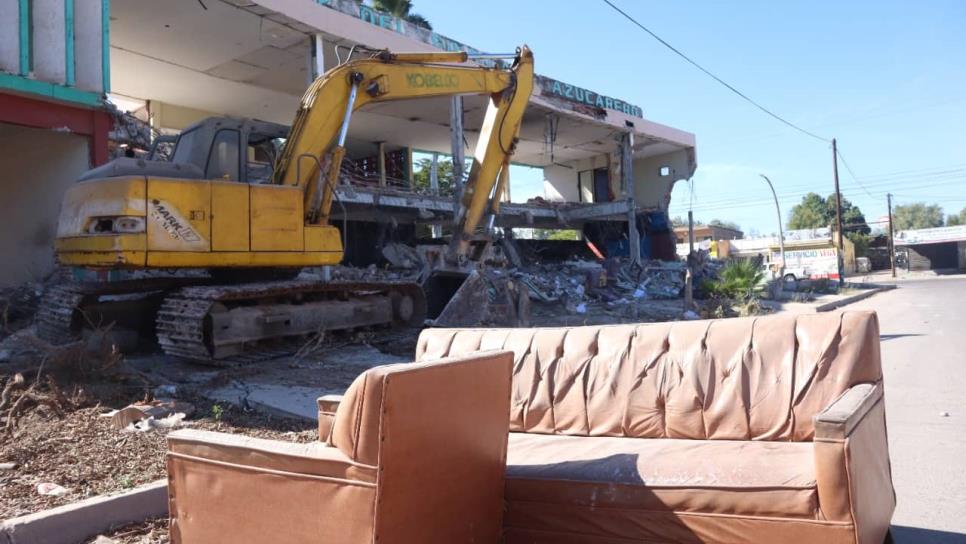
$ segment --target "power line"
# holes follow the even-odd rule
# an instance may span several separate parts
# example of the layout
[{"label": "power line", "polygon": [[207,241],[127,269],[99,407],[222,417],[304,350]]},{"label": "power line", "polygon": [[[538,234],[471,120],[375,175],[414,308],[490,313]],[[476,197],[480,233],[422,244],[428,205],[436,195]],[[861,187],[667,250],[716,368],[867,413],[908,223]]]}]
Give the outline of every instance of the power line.
[{"label": "power line", "polygon": [[[773,202],[771,199],[760,198],[742,199],[711,200],[702,202],[696,202],[689,208],[695,211],[720,210],[729,210],[754,207],[759,206],[766,206]],[[799,199],[813,190],[808,192],[789,193],[779,196],[779,200],[785,205],[798,203]],[[920,186],[922,188],[947,187],[946,183],[940,184],[932,184]],[[687,209],[685,204],[678,205],[672,204],[671,209],[676,210]],[[884,194],[891,190],[888,188],[883,188],[880,193]],[[958,181],[954,185],[959,185]]]},{"label": "power line", "polygon": [[842,163],[851,177],[862,189],[870,198],[875,198],[863,184],[859,180],[858,175],[857,177],[846,160],[840,149],[838,149],[837,157]]},{"label": "power line", "polygon": [[830,139],[824,138],[794,124],[769,110],[705,68],[650,30],[609,0],[601,0],[606,4],[616,11],[635,25],[647,33],[663,45],[692,65],[740,97],[771,117],[792,128],[806,135],[823,142],[830,143]]}]

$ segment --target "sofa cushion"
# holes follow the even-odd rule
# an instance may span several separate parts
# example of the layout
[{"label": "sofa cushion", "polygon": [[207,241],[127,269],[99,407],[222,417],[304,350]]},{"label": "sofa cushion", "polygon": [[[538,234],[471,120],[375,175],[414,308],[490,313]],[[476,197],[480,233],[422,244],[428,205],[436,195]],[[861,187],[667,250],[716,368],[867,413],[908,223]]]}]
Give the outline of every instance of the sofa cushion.
[{"label": "sofa cushion", "polygon": [[811,418],[854,384],[878,382],[881,378],[877,319],[873,312],[850,311],[807,315],[786,315],[717,320],[629,325],[525,329],[424,329],[417,345],[417,361],[492,349],[506,349],[514,352],[513,387],[509,428],[514,431],[563,435],[738,440],[809,441],[815,435]]},{"label": "sofa cushion", "polygon": [[819,513],[812,444],[791,442],[709,441],[670,439],[638,439],[618,437],[580,437],[511,433],[508,448],[506,498],[512,511],[516,502],[535,508],[545,505],[551,512],[559,506],[645,511],[682,512],[816,519]]}]

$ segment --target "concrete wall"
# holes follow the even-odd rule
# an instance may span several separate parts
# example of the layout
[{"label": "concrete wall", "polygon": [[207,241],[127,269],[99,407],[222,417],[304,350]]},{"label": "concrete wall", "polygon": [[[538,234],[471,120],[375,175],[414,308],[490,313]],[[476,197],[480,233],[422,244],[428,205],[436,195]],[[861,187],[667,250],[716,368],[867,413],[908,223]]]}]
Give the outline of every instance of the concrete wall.
[{"label": "concrete wall", "polygon": [[0,233],[0,254],[5,256],[0,265],[0,286],[7,286],[42,277],[54,269],[54,261],[52,247],[62,195],[78,175],[89,168],[88,138],[72,134],[0,124],[0,198],[0,214],[4,219],[4,228]]},{"label": "concrete wall", "polygon": [[[690,177],[693,163],[690,150],[684,149],[677,151],[648,158],[634,159],[633,164],[633,175],[635,183],[635,202],[638,207],[667,209],[670,201],[671,191],[675,182]],[[661,176],[662,167],[670,167],[670,176]]]},{"label": "concrete wall", "polygon": [[149,103],[149,109],[151,117],[151,124],[155,129],[173,131],[180,131],[197,122],[209,117],[220,116],[226,115],[224,113],[212,112],[163,102],[152,99]]},{"label": "concrete wall", "polygon": [[[30,49],[32,61],[29,78],[61,85],[68,85],[67,76],[68,25],[65,0],[31,0]],[[100,93],[105,91],[103,69],[104,63],[102,2],[98,0],[71,0],[73,8],[73,22],[74,86],[82,90]],[[18,0],[0,0],[0,72],[20,74],[20,42],[21,38],[20,12]]]},{"label": "concrete wall", "polygon": [[544,167],[544,197],[549,200],[554,201],[581,202],[578,191],[578,174],[583,171],[609,167],[611,172],[611,185],[616,198],[621,198],[614,179],[615,165],[615,159],[608,155],[601,154],[589,159],[583,159]]},{"label": "concrete wall", "polygon": [[0,71],[14,73],[19,73],[19,9],[16,0],[0,0],[0,35]]},{"label": "concrete wall", "polygon": [[103,54],[102,43],[103,39],[102,22],[102,2],[90,0],[75,0],[75,77],[76,81],[75,86],[80,89],[97,92],[103,91]]},{"label": "concrete wall", "polygon": [[66,76],[66,51],[64,7],[64,0],[34,0],[32,12],[33,32],[32,40],[33,60],[33,72],[37,79],[54,83],[64,84]]}]

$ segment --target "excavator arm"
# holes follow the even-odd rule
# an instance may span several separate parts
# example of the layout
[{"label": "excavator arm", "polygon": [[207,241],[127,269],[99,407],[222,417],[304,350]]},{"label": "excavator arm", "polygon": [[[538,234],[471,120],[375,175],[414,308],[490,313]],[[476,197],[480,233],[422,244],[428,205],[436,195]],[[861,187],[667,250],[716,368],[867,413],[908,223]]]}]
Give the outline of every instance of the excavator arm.
[{"label": "excavator arm", "polygon": [[494,190],[500,177],[504,177],[515,148],[522,118],[533,87],[533,55],[525,45],[518,50],[510,69],[502,69],[441,63],[466,63],[471,57],[465,52],[405,53],[398,54],[382,51],[369,58],[345,63],[329,71],[315,81],[306,91],[283,152],[275,168],[274,183],[301,187],[304,192],[306,221],[312,224],[327,224],[345,150],[345,141],[352,113],[369,103],[418,98],[464,95],[489,95],[490,99],[456,219],[456,232],[451,250],[460,256],[464,253],[489,204],[495,209],[505,182]]}]

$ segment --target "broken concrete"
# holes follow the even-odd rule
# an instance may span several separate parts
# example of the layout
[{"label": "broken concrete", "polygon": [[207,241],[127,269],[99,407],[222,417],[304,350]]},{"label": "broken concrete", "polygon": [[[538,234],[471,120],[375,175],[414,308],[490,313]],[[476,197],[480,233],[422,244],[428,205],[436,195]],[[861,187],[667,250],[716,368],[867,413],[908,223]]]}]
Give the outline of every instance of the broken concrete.
[{"label": "broken concrete", "polygon": [[312,421],[317,421],[316,398],[329,394],[342,394],[354,378],[370,367],[395,363],[411,362],[411,356],[397,356],[384,353],[369,345],[349,345],[325,350],[317,358],[294,365],[288,360],[268,361],[259,364],[255,374],[233,378],[228,384],[202,393],[213,400],[232,404],[244,409],[254,409],[272,415]]}]

